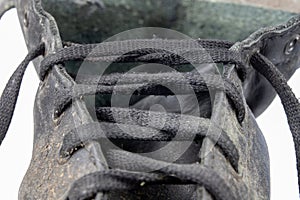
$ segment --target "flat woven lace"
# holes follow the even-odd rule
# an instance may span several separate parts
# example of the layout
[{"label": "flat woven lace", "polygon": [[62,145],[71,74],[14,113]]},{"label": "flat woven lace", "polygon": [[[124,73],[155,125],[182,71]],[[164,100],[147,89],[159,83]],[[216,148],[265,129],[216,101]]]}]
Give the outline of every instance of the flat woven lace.
[{"label": "flat woven lace", "polygon": [[[76,128],[65,135],[60,152],[61,158],[68,158],[90,141],[94,141],[102,138],[115,139],[155,141],[170,141],[175,138],[181,142],[189,139],[198,140],[205,137],[210,138],[219,148],[230,163],[233,169],[238,173],[239,152],[227,133],[216,125],[215,129],[221,131],[212,131],[212,134],[206,135],[207,130],[212,123],[210,119],[184,114],[155,112],[130,108],[106,107],[97,107],[96,111],[99,122],[89,123]],[[230,50],[234,43],[217,40],[170,40],[152,39],[150,40],[133,40],[110,42],[100,44],[70,44],[52,54],[45,56],[41,63],[39,77],[44,82],[54,65],[63,64],[69,61],[112,62],[118,63],[135,62],[166,64],[175,67],[184,64],[194,63],[199,64],[213,63],[234,64],[237,68],[241,79],[245,78],[245,65],[240,59],[240,52]],[[217,200],[239,199],[222,178],[212,169],[200,164],[180,164],[170,163],[143,156],[123,150],[112,150],[107,153],[108,159],[114,164],[115,168],[96,172],[86,175],[75,181],[68,192],[67,199],[86,199],[93,198],[98,192],[104,192],[136,189],[146,184],[196,184],[202,186]],[[165,72],[153,74],[141,73],[127,74],[119,84],[122,73],[114,73],[96,77],[89,76],[79,77],[74,87],[63,90],[57,95],[55,117],[59,117],[71,104],[72,100],[88,95],[99,94],[111,94],[115,92],[119,94],[132,94],[133,89],[137,95],[173,95],[162,86],[176,86],[175,94],[187,94],[188,89],[182,77],[186,80],[196,94],[203,92],[208,92],[210,88],[224,92],[231,103],[236,113],[237,119],[241,124],[245,116],[245,108],[242,95],[238,87],[229,79],[225,75],[221,77],[211,74],[202,75],[194,70],[190,72]],[[259,53],[255,53],[250,60],[252,67],[266,78],[276,90],[283,104],[294,141],[296,151],[298,175],[300,180],[300,104],[289,86],[285,78],[273,64],[265,57]],[[39,56],[44,55],[45,45],[41,44],[29,53],[11,77],[6,86],[0,100],[0,145],[5,137],[11,121],[17,100],[23,76],[29,62]],[[157,119],[166,118],[163,129],[159,120],[148,124],[150,115]],[[183,122],[196,125],[194,129],[186,127],[178,129],[179,122]],[[120,129],[120,125],[130,133]],[[214,136],[213,132],[221,132]],[[151,172],[143,172],[144,168]]]}]

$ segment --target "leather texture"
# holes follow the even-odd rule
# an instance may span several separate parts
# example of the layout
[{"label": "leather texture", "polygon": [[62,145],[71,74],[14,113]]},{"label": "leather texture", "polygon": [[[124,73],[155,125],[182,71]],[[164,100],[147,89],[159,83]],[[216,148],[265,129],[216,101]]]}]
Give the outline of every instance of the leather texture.
[{"label": "leather texture", "polygon": [[[245,53],[245,59],[249,58],[254,52],[259,51],[271,61],[284,75],[288,81],[294,73],[300,66],[300,60],[299,56],[300,46],[298,41],[300,32],[299,21],[299,17],[295,17],[285,24],[277,27],[264,28],[258,31],[241,43],[244,49],[248,49]],[[243,85],[244,89],[244,93],[246,97],[247,102],[255,116],[259,116],[270,104],[273,100],[275,96],[275,91],[271,86],[266,79],[250,68],[249,68],[248,72],[249,74]],[[293,49],[291,53],[287,53],[288,48],[290,44],[295,42]]]},{"label": "leather texture", "polygon": [[[63,199],[72,182],[86,174],[108,168],[100,143],[92,142],[84,148],[76,153],[68,161],[61,161],[58,156],[64,134],[73,128],[85,123],[92,122],[92,118],[89,113],[83,100],[75,100],[70,108],[66,109],[60,118],[54,119],[54,94],[59,93],[60,89],[70,87],[75,83],[62,66],[55,66],[44,81],[40,83],[36,98],[34,111],[35,127],[34,150],[30,166],[22,183],[19,193],[19,199]],[[234,171],[228,161],[222,154],[218,148],[214,147],[210,153],[202,159],[201,163],[214,169],[231,187],[238,199],[245,200],[252,199],[256,200],[269,199],[270,187],[269,160],[267,146],[263,136],[256,123],[254,115],[258,116],[273,100],[275,93],[268,83],[251,68],[248,63],[248,77],[242,84],[233,66],[228,66],[228,77],[234,80],[242,88],[249,106],[246,113],[246,118],[241,125],[237,120],[235,114],[225,95],[221,92],[216,95],[220,103],[221,110],[211,116],[215,123],[223,123],[223,127],[227,132],[240,152],[239,171]],[[285,25],[263,29],[258,31],[242,42],[236,44],[236,48],[244,48],[242,56],[247,63],[253,53],[259,50],[266,56],[284,73],[286,77],[290,78],[299,65],[299,46],[297,45],[292,53],[288,55],[284,54],[286,45],[290,43],[300,31],[300,20],[297,16]],[[44,11],[40,0],[17,0],[17,9],[27,46],[31,49],[41,42],[46,42],[46,55],[54,52],[62,46],[59,30],[53,17]],[[180,186],[164,187],[157,188],[149,187],[134,193],[111,194],[111,199],[120,199],[122,195],[128,199],[191,199],[208,200],[213,198],[202,187],[190,188]],[[204,153],[210,150],[211,142],[208,138],[203,140],[200,151]],[[41,59],[37,59],[34,63],[38,72]],[[100,199],[105,199],[105,194],[99,194]],[[191,196],[193,190],[197,191]]]}]

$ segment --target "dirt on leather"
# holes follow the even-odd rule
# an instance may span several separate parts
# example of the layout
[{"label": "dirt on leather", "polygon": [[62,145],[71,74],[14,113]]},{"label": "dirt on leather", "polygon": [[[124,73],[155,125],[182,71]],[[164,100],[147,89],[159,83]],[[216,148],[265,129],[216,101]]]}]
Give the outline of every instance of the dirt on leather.
[{"label": "dirt on leather", "polygon": [[212,0],[214,1],[229,2],[233,2],[241,4],[247,4],[259,6],[264,7],[277,9],[294,12],[299,13],[300,13],[300,0]]}]

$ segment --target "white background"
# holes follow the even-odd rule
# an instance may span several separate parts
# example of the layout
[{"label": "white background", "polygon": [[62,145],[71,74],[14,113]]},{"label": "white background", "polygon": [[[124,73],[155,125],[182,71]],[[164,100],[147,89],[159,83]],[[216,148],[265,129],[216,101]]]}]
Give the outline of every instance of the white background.
[{"label": "white background", "polygon": [[[16,200],[19,186],[30,162],[32,149],[33,137],[33,106],[35,95],[39,82],[37,75],[32,64],[30,64],[24,78],[14,116],[8,133],[0,149],[0,200]],[[268,144],[271,162],[271,200],[298,200],[298,192],[295,154],[291,136],[283,109],[277,96],[276,99],[264,114],[257,120],[266,138]],[[9,78],[13,72],[26,55],[27,51],[15,9],[11,10],[2,17],[0,24],[0,95]],[[297,96],[300,97],[300,69],[289,82]]]}]

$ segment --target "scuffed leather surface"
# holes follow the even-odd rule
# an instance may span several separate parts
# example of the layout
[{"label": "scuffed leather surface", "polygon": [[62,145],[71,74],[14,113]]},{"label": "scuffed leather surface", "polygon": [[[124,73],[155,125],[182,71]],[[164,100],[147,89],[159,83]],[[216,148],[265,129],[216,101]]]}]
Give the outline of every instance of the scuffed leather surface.
[{"label": "scuffed leather surface", "polygon": [[[85,174],[104,169],[106,161],[101,155],[101,148],[98,143],[93,142],[86,147],[74,154],[70,160],[63,164],[59,162],[58,152],[64,135],[75,126],[92,121],[83,101],[77,99],[71,108],[67,109],[59,119],[53,119],[55,95],[62,88],[71,86],[74,82],[60,66],[55,66],[46,79],[41,83],[37,94],[34,111],[35,125],[34,151],[30,166],[22,183],[19,194],[19,199],[62,199],[73,181]],[[224,115],[217,115],[213,114],[212,118],[217,122],[221,123],[240,152],[239,173],[234,171],[228,161],[215,146],[200,162],[216,170],[227,182],[231,187],[238,199],[265,199],[269,199],[269,182],[270,184],[268,150],[263,136],[256,123],[251,111],[247,109],[246,118],[243,123],[239,124],[231,107],[224,94],[220,93],[218,97],[224,110]],[[240,44],[247,49],[244,53],[245,59],[259,49],[276,64],[276,65],[287,77],[292,75],[299,63],[299,58],[294,55],[290,55],[289,59],[278,52],[292,36],[291,31],[298,32],[298,18],[288,25],[280,28],[272,28],[259,31]],[[46,43],[47,53],[52,53],[62,46],[57,27],[53,18],[43,11],[39,0],[17,0],[17,6],[21,24],[22,24],[26,11],[29,22],[28,27],[22,26],[27,45],[30,50],[42,41]],[[268,101],[261,102],[257,99],[249,99],[250,95],[255,95],[261,91],[269,91],[265,84],[261,83],[262,88],[253,90],[253,86],[257,87],[256,80],[261,78],[256,75],[249,66],[249,76],[244,84],[244,91],[250,104],[256,102],[252,107],[254,113],[264,109],[268,106]],[[213,199],[203,188],[198,187],[192,197],[187,194],[188,198],[195,199]],[[235,82],[241,86],[236,73],[233,69],[229,75]],[[210,139],[205,139],[201,148],[203,153],[210,144]],[[176,189],[171,192],[175,196],[184,198],[181,191]],[[147,193],[149,199],[154,196],[149,189],[142,193]],[[162,186],[156,194],[166,192]],[[35,65],[37,72],[40,60],[36,60]],[[263,99],[272,99],[272,95],[268,95]],[[258,42],[259,38],[263,38],[262,42]],[[95,148],[99,151],[91,151]],[[224,117],[219,120],[220,116]]]},{"label": "scuffed leather surface", "polygon": [[[86,149],[75,155],[66,164],[59,164],[59,151],[64,134],[69,130],[81,124],[90,122],[91,118],[82,100],[74,100],[72,109],[68,109],[63,113],[63,117],[54,120],[53,115],[54,111],[55,94],[59,93],[60,89],[69,87],[75,83],[61,66],[55,66],[47,78],[40,85],[37,93],[34,110],[34,149],[31,164],[24,178],[19,191],[19,199],[61,199],[69,189],[71,183],[78,178],[86,174],[105,168],[104,164],[95,159],[100,157],[101,151],[98,143],[91,142]],[[46,54],[53,53],[57,49],[62,47],[62,45],[54,19],[48,14],[43,11],[39,0],[19,0],[16,5],[22,29],[28,49],[31,49],[41,42],[44,42],[46,46]],[[39,64],[42,60],[37,58],[34,62],[37,71],[39,71]],[[28,26],[24,26],[24,17],[27,16]]]},{"label": "scuffed leather surface", "polygon": [[58,121],[54,121],[52,117],[54,112],[53,103],[55,101],[52,97],[62,85],[57,83],[61,81],[54,74],[49,76],[46,82],[40,85],[40,86],[36,100],[34,113],[35,125],[34,149],[30,166],[23,180],[19,193],[19,199],[34,199],[38,200],[43,199],[60,199],[68,190],[71,183],[87,173],[98,170],[95,164],[91,160],[91,154],[86,150],[74,155],[66,164],[59,164],[59,152],[64,134],[78,123],[76,119],[81,120],[76,114],[76,112],[72,112],[71,109],[65,112],[63,117]]}]

